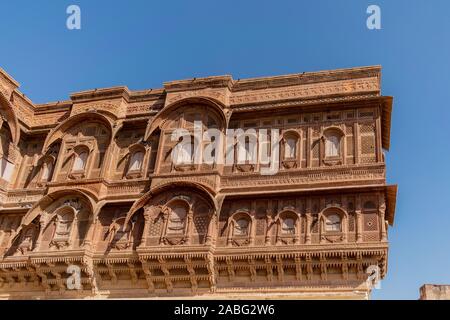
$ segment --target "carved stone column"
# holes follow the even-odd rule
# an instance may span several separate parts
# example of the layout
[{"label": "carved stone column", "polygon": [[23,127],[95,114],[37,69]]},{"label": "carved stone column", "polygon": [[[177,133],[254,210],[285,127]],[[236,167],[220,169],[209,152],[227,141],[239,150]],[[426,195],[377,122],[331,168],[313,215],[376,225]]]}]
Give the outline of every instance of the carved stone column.
[{"label": "carved stone column", "polygon": [[278,218],[275,223],[276,231],[276,240],[275,244],[277,245],[281,245],[282,244],[281,237],[282,234],[281,229],[281,224],[282,222],[280,218]]},{"label": "carved stone column", "polygon": [[233,238],[233,233],[234,223],[232,219],[229,219],[228,225],[227,240],[227,244],[230,248],[231,247],[233,243],[232,236]]},{"label": "carved stone column", "polygon": [[208,227],[206,239],[206,243],[207,245],[211,245],[213,242],[214,236],[216,232],[216,220],[217,218],[215,213],[213,213],[210,220]]},{"label": "carved stone column", "polygon": [[309,126],[307,130],[307,137],[306,141],[307,147],[306,149],[307,153],[306,161],[307,159],[307,168],[313,167],[312,166],[312,154],[311,150],[312,142],[312,134],[313,132],[312,127]]},{"label": "carved stone column", "polygon": [[[346,213],[343,218],[343,231],[342,229],[343,235],[343,239],[342,237],[343,242],[347,242],[348,241],[349,227],[349,219],[350,221],[349,215],[348,204],[348,200],[346,195],[343,195],[341,198],[341,207],[345,212]],[[346,154],[346,150],[344,153],[344,155]],[[345,156],[343,157],[345,160]],[[345,137],[344,140],[345,142]]]},{"label": "carved stone column", "polygon": [[273,205],[272,200],[269,200],[268,203],[268,207],[266,210],[266,232],[265,243],[266,245],[270,245],[271,243],[271,231],[273,219],[272,216],[273,215],[272,211]]},{"label": "carved stone column", "polygon": [[311,225],[312,221],[311,210],[311,199],[307,199],[306,204],[306,222],[305,239],[305,243],[307,244],[311,244]]},{"label": "carved stone column", "polygon": [[343,216],[342,225],[342,240],[343,242],[347,242],[348,226],[348,219],[347,215],[345,215]]},{"label": "carved stone column", "polygon": [[95,232],[96,226],[98,222],[98,217],[96,217],[91,220],[89,220],[90,224],[84,240],[83,243],[83,247],[90,249],[92,245],[94,239],[92,238],[95,236]]},{"label": "carved stone column", "polygon": [[44,230],[45,226],[45,220],[44,220],[41,215],[41,218],[39,222],[40,227],[38,236],[33,251],[38,251],[41,243]]},{"label": "carved stone column", "polygon": [[322,215],[319,215],[319,227],[320,239],[320,243],[325,243],[325,229],[324,220]]},{"label": "carved stone column", "polygon": [[296,244],[300,243],[301,233],[301,216],[298,216],[295,223],[295,234],[294,243]]},{"label": "carved stone column", "polygon": [[255,215],[253,215],[251,219],[251,223],[250,227],[251,227],[248,237],[249,235],[249,245],[254,245],[256,236],[257,221],[255,217]]},{"label": "carved stone column", "polygon": [[354,141],[354,160],[355,164],[358,164],[359,162],[359,156],[360,148],[359,141],[360,137],[359,130],[359,125],[356,121],[354,124],[354,137],[353,135]]},{"label": "carved stone column", "polygon": [[191,208],[188,215],[187,220],[187,226],[186,231],[187,229],[186,240],[186,244],[190,246],[191,242],[193,231],[193,221],[194,223],[193,216],[193,209]]},{"label": "carved stone column", "polygon": [[357,229],[356,236],[356,242],[362,242],[362,219],[361,200],[359,196],[358,196],[356,200],[356,211],[355,209],[356,215],[356,231]]},{"label": "carved stone column", "polygon": [[384,199],[384,197],[380,205],[380,223],[381,237],[381,241],[386,241],[387,239],[387,234],[385,216],[386,205]]},{"label": "carved stone column", "polygon": [[79,221],[78,217],[79,211],[76,211],[72,224],[67,243],[68,243],[67,245],[68,247],[72,246],[73,243],[75,243],[75,238],[79,231]]},{"label": "carved stone column", "polygon": [[144,226],[142,235],[141,240],[141,244],[140,242],[139,247],[145,247],[147,243],[148,236],[150,225],[152,218],[150,213],[151,211],[147,209],[144,214]]}]

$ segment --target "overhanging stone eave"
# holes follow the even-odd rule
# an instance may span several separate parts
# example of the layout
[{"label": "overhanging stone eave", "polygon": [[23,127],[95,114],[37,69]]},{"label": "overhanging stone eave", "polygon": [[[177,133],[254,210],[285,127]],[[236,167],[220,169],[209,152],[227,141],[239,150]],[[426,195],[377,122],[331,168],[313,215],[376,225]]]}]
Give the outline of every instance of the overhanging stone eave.
[{"label": "overhanging stone eave", "polygon": [[378,78],[378,87],[380,87],[381,73],[381,65],[374,65],[372,66],[367,66],[348,68],[343,68],[331,70],[314,71],[288,74],[287,75],[249,78],[236,80],[233,87],[233,91],[253,90],[258,89],[293,85],[323,83],[334,81],[374,77]]},{"label": "overhanging stone eave", "polygon": [[388,151],[390,147],[390,138],[391,124],[391,120],[393,101],[393,97],[389,96],[383,96],[382,98],[381,96],[382,104],[382,114],[381,118],[382,126],[382,148]]},{"label": "overhanging stone eave", "polygon": [[386,191],[386,218],[391,226],[393,226],[394,222],[395,214],[396,203],[398,187],[397,185],[387,185],[385,189]]}]

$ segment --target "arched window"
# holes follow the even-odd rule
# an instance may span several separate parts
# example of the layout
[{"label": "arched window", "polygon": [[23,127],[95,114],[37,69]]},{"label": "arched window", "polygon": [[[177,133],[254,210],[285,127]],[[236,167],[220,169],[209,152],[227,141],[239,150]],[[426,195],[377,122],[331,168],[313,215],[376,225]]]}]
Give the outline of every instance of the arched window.
[{"label": "arched window", "polygon": [[251,152],[250,139],[251,138],[247,137],[245,139],[245,160],[248,161],[250,160],[252,155]]},{"label": "arched window", "polygon": [[325,156],[330,157],[335,157],[340,155],[340,137],[335,134],[331,134],[326,136],[325,147]]},{"label": "arched window", "polygon": [[247,135],[243,138],[243,142],[240,137],[239,140],[236,146],[237,146],[237,157],[238,163],[256,163],[256,153],[257,141],[256,136],[252,135],[251,136]]},{"label": "arched window", "polygon": [[185,224],[186,226],[187,215],[187,211],[185,207],[183,206],[176,206],[176,207],[170,209],[167,233],[170,234],[184,234]]},{"label": "arched window", "polygon": [[68,240],[70,235],[72,224],[74,217],[73,213],[69,211],[65,211],[58,214],[56,220],[56,227],[54,236],[54,240]]},{"label": "arched window", "polygon": [[260,163],[263,164],[270,164],[271,152],[271,137],[270,133],[262,133],[260,130],[259,135],[260,139],[259,141],[259,145]]},{"label": "arched window", "polygon": [[140,171],[142,167],[143,162],[144,154],[142,151],[138,151],[134,153],[133,153],[131,157],[130,162],[129,171]]},{"label": "arched window", "polygon": [[82,171],[85,169],[88,156],[88,152],[87,151],[83,151],[79,153],[76,153],[75,158],[75,160],[73,166],[73,171]]},{"label": "arched window", "polygon": [[295,220],[292,218],[289,217],[282,220],[281,231],[282,229],[282,234],[288,235],[292,235],[295,234]]},{"label": "arched window", "polygon": [[41,181],[47,182],[48,181],[51,179],[51,175],[53,170],[53,162],[49,160],[45,162],[44,162],[42,170]]},{"label": "arched window", "polygon": [[331,215],[326,216],[325,221],[325,231],[341,231],[341,219],[339,215],[335,214],[331,214]]},{"label": "arched window", "polygon": [[0,158],[0,177],[5,180],[9,182],[10,182],[15,167],[13,163],[4,158]]},{"label": "arched window", "polygon": [[211,156],[214,160],[216,156],[216,148],[213,148],[213,145],[214,147],[216,141],[216,137],[215,136],[211,136],[211,146],[212,144]]},{"label": "arched window", "polygon": [[[195,145],[194,144],[194,138],[192,137],[187,136],[183,136],[183,140],[178,143],[175,148],[175,164],[190,164],[193,162],[194,150]],[[184,139],[189,139],[189,141],[184,141]]]},{"label": "arched window", "polygon": [[244,218],[241,218],[236,221],[235,221],[233,233],[234,236],[247,236],[249,233],[249,223],[248,219]]},{"label": "arched window", "polygon": [[296,139],[293,137],[289,137],[285,139],[285,149],[284,156],[286,159],[295,158],[297,153],[297,139]]}]

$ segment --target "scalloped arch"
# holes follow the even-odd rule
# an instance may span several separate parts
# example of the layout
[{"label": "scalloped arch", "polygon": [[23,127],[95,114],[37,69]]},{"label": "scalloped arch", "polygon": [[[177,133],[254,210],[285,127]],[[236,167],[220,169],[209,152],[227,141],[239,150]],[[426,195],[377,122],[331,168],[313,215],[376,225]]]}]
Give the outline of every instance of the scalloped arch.
[{"label": "scalloped arch", "polygon": [[300,133],[296,130],[292,129],[289,129],[283,132],[283,137],[287,137],[294,136],[298,139],[302,138],[301,137]]},{"label": "scalloped arch", "polygon": [[327,214],[330,213],[340,213],[342,217],[347,217],[348,215],[348,214],[343,208],[335,206],[331,206],[324,209],[320,212],[319,216],[322,217]]},{"label": "scalloped arch", "polygon": [[8,124],[11,130],[12,142],[15,146],[17,146],[20,139],[20,128],[17,116],[16,115],[12,104],[11,103],[5,96],[1,91],[0,93],[0,114],[5,117]]},{"label": "scalloped arch", "polygon": [[210,106],[218,113],[222,120],[221,127],[226,129],[228,126],[228,122],[227,117],[224,111],[225,106],[220,102],[212,98],[208,97],[198,96],[200,97],[191,97],[179,100],[167,106],[160,111],[154,118],[150,120],[147,126],[144,138],[144,140],[148,140],[148,139],[155,130],[160,127],[163,122],[170,113],[177,108],[194,103],[197,103]]},{"label": "scalloped arch", "polygon": [[85,118],[99,120],[107,126],[110,131],[111,141],[113,138],[113,120],[105,115],[98,112],[92,111],[88,111],[90,112],[81,113],[68,118],[52,130],[48,135],[45,141],[42,150],[43,154],[47,149],[50,146],[56,141],[62,137],[66,131],[76,124]]},{"label": "scalloped arch", "polygon": [[49,194],[45,196],[39,201],[31,208],[29,210],[22,219],[21,224],[21,228],[28,225],[46,209],[50,205],[62,197],[66,196],[75,195],[79,196],[85,199],[89,203],[91,212],[93,213],[96,205],[96,200],[93,195],[89,193],[84,190],[76,189],[65,189],[63,190],[59,190]]},{"label": "scalloped arch", "polygon": [[335,132],[339,133],[340,137],[345,136],[345,132],[340,127],[336,126],[330,126],[323,129],[323,135],[326,136],[328,132]]},{"label": "scalloped arch", "polygon": [[191,182],[178,182],[174,183],[168,183],[157,186],[153,188],[145,194],[139,199],[134,203],[127,214],[125,224],[128,224],[133,215],[139,210],[144,207],[147,202],[152,198],[157,195],[169,189],[176,188],[187,187],[194,188],[204,194],[210,201],[216,211],[216,215],[218,213],[219,207],[218,201],[214,198],[214,191],[207,187],[199,183]]}]

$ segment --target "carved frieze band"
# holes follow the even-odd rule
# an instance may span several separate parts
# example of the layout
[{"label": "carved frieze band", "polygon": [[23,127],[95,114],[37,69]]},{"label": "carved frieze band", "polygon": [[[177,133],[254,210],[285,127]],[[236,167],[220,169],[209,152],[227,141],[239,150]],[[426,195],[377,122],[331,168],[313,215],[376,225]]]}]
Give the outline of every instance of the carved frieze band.
[{"label": "carved frieze band", "polygon": [[281,88],[261,90],[250,92],[246,91],[241,93],[234,93],[230,98],[230,104],[241,104],[263,102],[286,99],[307,98],[322,96],[342,94],[350,94],[370,92],[377,92],[379,89],[379,85],[378,78],[363,78],[361,79],[335,81],[324,83],[292,86],[287,88]]}]

